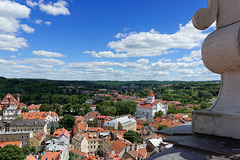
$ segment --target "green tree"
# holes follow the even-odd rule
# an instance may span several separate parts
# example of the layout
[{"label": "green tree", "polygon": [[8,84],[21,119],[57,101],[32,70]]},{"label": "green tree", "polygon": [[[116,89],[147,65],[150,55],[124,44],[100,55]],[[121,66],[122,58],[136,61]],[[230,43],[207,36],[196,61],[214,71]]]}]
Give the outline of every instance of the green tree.
[{"label": "green tree", "polygon": [[142,140],[138,132],[136,132],[132,130],[128,130],[128,131],[124,133],[123,137],[125,138],[123,139],[126,139],[133,143],[142,143]]},{"label": "green tree", "polygon": [[35,146],[31,146],[30,149],[31,152],[36,152],[36,147]]},{"label": "green tree", "polygon": [[26,156],[30,154],[30,147],[27,145],[25,145],[22,149],[22,151]]},{"label": "green tree", "polygon": [[24,108],[20,111],[23,112],[27,112],[30,111],[26,108]]},{"label": "green tree", "polygon": [[160,110],[161,111],[155,112],[155,116],[153,117],[157,118],[155,117],[160,117],[165,114]]},{"label": "green tree", "polygon": [[202,109],[209,108],[210,106],[210,104],[205,102],[201,102],[200,105],[201,110]]},{"label": "green tree", "polygon": [[161,130],[169,128],[167,125],[160,125],[158,128],[158,130]]},{"label": "green tree", "polygon": [[15,119],[23,119],[23,116],[19,116]]},{"label": "green tree", "polygon": [[52,136],[55,130],[55,128],[53,122],[52,123],[50,131],[50,133]]},{"label": "green tree", "polygon": [[68,130],[72,130],[74,125],[75,119],[75,117],[71,116],[73,115],[68,114],[64,115],[64,117],[59,121],[59,125],[62,129],[63,127],[66,128]]},{"label": "green tree", "polygon": [[195,111],[198,110],[202,109],[199,107],[201,106],[195,106],[194,104],[193,108]]},{"label": "green tree", "polygon": [[87,121],[88,127],[97,127],[98,124],[96,119],[92,121]]},{"label": "green tree", "polygon": [[2,148],[0,148],[0,159],[3,160],[24,160],[27,155],[25,155],[19,147],[15,145],[7,145]]},{"label": "green tree", "polygon": [[149,122],[145,122],[144,125],[145,126],[149,126]]}]

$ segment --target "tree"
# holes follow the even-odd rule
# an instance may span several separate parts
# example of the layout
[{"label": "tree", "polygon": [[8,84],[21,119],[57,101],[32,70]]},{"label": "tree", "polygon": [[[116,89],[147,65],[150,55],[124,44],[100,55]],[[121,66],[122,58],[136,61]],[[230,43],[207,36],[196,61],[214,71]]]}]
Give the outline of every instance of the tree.
[{"label": "tree", "polygon": [[30,147],[27,145],[25,145],[22,149],[22,151],[26,156],[30,154]]},{"label": "tree", "polygon": [[62,129],[63,127],[66,128],[68,130],[72,130],[74,125],[75,119],[72,115],[68,114],[64,115],[64,117],[59,121],[59,125]]},{"label": "tree", "polygon": [[144,125],[145,126],[149,126],[149,122],[145,122]]},{"label": "tree", "polygon": [[203,103],[200,103],[200,108],[203,109],[211,107],[210,106],[210,104],[205,102],[201,102]]},{"label": "tree", "polygon": [[128,131],[124,133],[123,137],[125,138],[123,139],[126,139],[133,143],[142,143],[142,140],[138,132],[136,132],[132,130],[128,130]]},{"label": "tree", "polygon": [[54,132],[55,131],[55,127],[54,126],[52,121],[52,123],[50,133],[52,136]]},{"label": "tree", "polygon": [[26,108],[24,108],[20,111],[23,112],[27,112],[30,111]]},{"label": "tree", "polygon": [[201,106],[195,106],[194,104],[193,108],[195,111],[198,110],[202,109],[199,107]]},{"label": "tree", "polygon": [[158,128],[158,130],[161,130],[169,128],[167,125],[160,125]]},{"label": "tree", "polygon": [[32,152],[36,152],[36,147],[35,146],[31,146],[30,151]]},{"label": "tree", "polygon": [[161,111],[155,112],[155,114],[154,118],[159,117],[160,117],[165,114],[160,110]]},{"label": "tree", "polygon": [[24,160],[27,155],[25,155],[19,147],[15,145],[7,145],[2,148],[0,148],[0,159],[3,160]]},{"label": "tree", "polygon": [[23,119],[23,116],[19,116],[15,119]]}]

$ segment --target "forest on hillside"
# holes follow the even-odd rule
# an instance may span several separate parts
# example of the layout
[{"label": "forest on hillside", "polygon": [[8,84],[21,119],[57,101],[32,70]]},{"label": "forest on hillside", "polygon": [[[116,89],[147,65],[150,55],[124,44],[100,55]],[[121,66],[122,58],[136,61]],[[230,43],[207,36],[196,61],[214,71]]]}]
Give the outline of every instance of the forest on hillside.
[{"label": "forest on hillside", "polygon": [[[220,87],[220,81],[209,81],[211,82],[204,81],[200,82],[172,81],[61,81],[57,80],[35,79],[8,79],[0,76],[0,99],[4,98],[7,93],[11,93],[14,97],[18,92],[21,96],[21,101],[27,105],[34,104],[44,104],[41,110],[48,110],[57,111],[60,115],[71,112],[72,110],[74,115],[81,113],[82,116],[89,111],[89,107],[84,103],[88,99],[93,99],[95,94],[99,89],[116,90],[121,94],[125,95],[129,95],[141,98],[143,98],[147,96],[150,90],[154,90],[153,91],[157,99],[160,99],[170,101],[179,101],[183,104],[201,104],[210,102],[211,99],[217,97]],[[105,111],[109,111],[109,114],[114,115],[120,114],[115,104],[110,105],[111,109],[111,112],[102,101],[99,101],[99,110]],[[81,91],[93,91],[91,92],[86,92],[89,94],[85,94]],[[109,93],[106,91],[101,91],[97,93]],[[61,110],[59,106],[64,106]]]}]

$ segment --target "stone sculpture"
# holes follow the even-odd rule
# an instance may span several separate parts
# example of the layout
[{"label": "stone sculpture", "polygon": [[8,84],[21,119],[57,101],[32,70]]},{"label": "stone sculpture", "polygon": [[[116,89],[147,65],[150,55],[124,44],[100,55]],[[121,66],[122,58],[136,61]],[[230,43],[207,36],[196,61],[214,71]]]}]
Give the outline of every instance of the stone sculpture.
[{"label": "stone sculpture", "polygon": [[192,22],[197,29],[203,30],[207,28],[216,20],[216,30],[210,34],[208,36],[203,43],[202,48],[202,59],[206,67],[211,71],[218,74],[221,74],[221,88],[217,99],[211,107],[207,109],[193,112],[192,119],[192,130],[193,132],[233,138],[240,139],[240,0],[208,0],[208,9],[204,8],[197,11],[193,17]]}]

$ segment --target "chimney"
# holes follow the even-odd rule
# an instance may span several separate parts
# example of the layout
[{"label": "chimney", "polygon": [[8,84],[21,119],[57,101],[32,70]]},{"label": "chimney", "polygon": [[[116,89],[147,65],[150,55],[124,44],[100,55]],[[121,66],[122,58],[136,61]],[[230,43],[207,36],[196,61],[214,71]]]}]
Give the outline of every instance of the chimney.
[{"label": "chimney", "polygon": [[16,96],[18,104],[19,106],[20,100],[20,96],[19,92]]},{"label": "chimney", "polygon": [[131,145],[131,151],[134,151],[135,147],[134,145]]},{"label": "chimney", "polygon": [[138,151],[138,144],[137,143],[133,144],[135,145],[135,150]]},{"label": "chimney", "polygon": [[126,147],[125,150],[127,153],[129,150],[129,146],[128,145],[124,146]]}]

